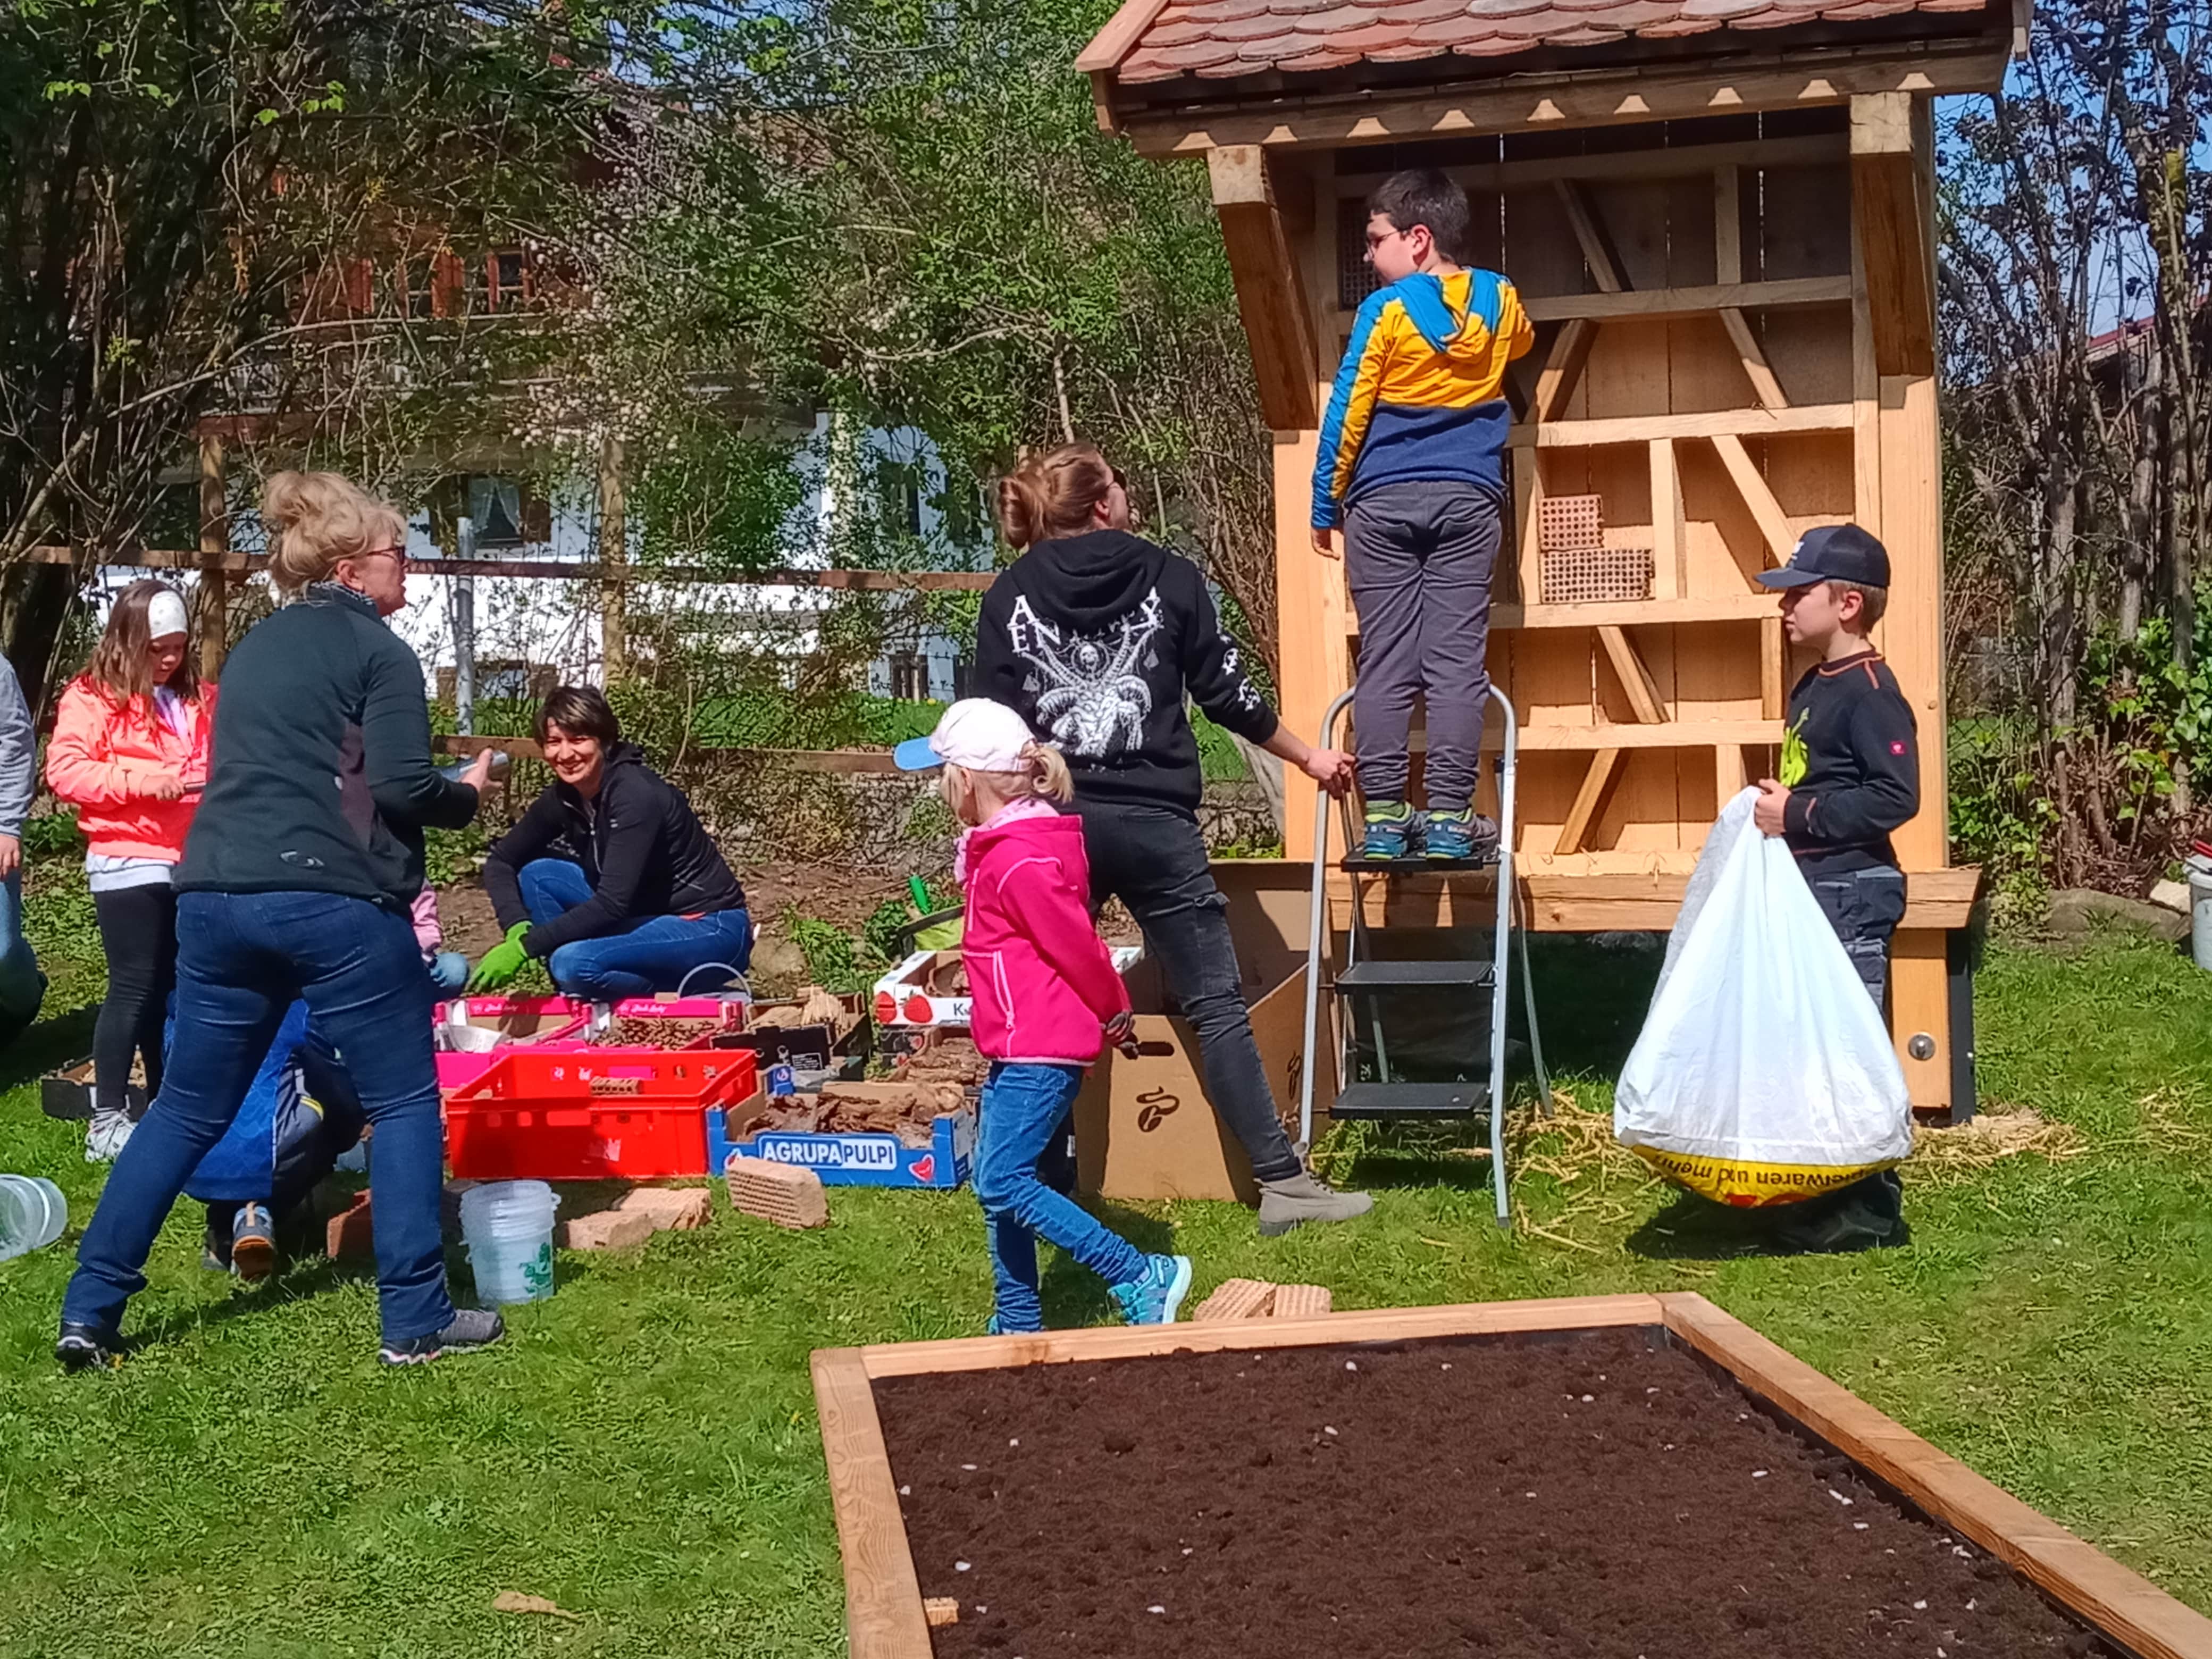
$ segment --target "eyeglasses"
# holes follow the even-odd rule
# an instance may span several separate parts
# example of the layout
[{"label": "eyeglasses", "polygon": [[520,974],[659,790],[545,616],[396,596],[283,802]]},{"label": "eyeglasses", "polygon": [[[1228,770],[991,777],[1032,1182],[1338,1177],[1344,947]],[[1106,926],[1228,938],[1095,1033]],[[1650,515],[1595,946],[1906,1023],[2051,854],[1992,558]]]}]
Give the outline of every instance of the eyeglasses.
[{"label": "eyeglasses", "polygon": [[383,556],[392,556],[403,570],[408,567],[410,562],[404,547],[401,545],[391,545],[368,550],[359,556],[363,559]]},{"label": "eyeglasses", "polygon": [[1129,479],[1125,471],[1118,466],[1109,466],[1109,475],[1113,484],[1122,489],[1126,495],[1129,491]]},{"label": "eyeglasses", "polygon": [[1370,227],[1365,234],[1366,246],[1370,252],[1394,237],[1401,237],[1407,234],[1394,226],[1385,230],[1377,230]]}]

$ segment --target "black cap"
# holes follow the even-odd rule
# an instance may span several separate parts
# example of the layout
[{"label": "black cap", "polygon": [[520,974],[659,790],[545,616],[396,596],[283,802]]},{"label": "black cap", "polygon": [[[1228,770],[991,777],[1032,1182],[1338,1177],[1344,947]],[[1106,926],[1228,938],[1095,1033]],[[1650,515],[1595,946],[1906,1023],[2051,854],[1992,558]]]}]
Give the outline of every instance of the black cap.
[{"label": "black cap", "polygon": [[1847,525],[1816,526],[1802,533],[1785,568],[1761,572],[1756,578],[1760,584],[1773,590],[1804,586],[1827,580],[1842,580],[1866,586],[1887,588],[1890,582],[1890,562],[1886,549],[1877,538],[1857,526]]}]

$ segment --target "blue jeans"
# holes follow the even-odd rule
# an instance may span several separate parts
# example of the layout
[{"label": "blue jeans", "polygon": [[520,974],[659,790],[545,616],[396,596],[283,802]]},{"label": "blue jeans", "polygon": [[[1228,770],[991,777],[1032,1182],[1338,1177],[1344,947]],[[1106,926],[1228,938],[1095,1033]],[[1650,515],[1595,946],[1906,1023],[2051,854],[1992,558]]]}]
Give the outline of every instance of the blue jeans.
[{"label": "blue jeans", "polygon": [[441,1330],[452,1318],[440,1231],[443,1146],[430,1027],[431,988],[407,916],[358,899],[309,891],[234,894],[189,890],[178,897],[178,1012],[174,1054],[160,1092],[115,1164],[78,1252],[78,1267],[64,1300],[64,1321],[116,1329],[129,1297],[145,1286],[142,1267],[173,1202],[204,1154],[229,1127],[290,1004],[303,998],[317,1030],[343,1054],[364,1114],[374,1130],[370,1162],[382,1336],[393,1343]]},{"label": "blue jeans", "polygon": [[[589,1000],[611,1001],[684,989],[702,993],[720,990],[729,975],[696,971],[720,964],[741,973],[749,965],[753,934],[748,912],[737,908],[693,918],[666,915],[632,919],[606,935],[573,941],[556,948],[547,963],[549,973],[562,992]],[[592,896],[593,890],[580,866],[563,860],[543,859],[524,865],[518,873],[520,889],[533,924],[549,923]]]},{"label": "blue jeans", "polygon": [[46,983],[21,927],[21,872],[20,867],[0,885],[0,1042],[6,1042],[32,1024],[39,1012]]},{"label": "blue jeans", "polygon": [[974,1170],[975,1192],[985,1212],[988,1246],[994,1271],[998,1326],[1004,1332],[1032,1332],[1043,1330],[1035,1238],[1043,1237],[1113,1286],[1136,1278],[1144,1270],[1145,1255],[1038,1177],[1038,1163],[1064,1132],[1085,1073],[1079,1066],[993,1064],[983,1094]]}]

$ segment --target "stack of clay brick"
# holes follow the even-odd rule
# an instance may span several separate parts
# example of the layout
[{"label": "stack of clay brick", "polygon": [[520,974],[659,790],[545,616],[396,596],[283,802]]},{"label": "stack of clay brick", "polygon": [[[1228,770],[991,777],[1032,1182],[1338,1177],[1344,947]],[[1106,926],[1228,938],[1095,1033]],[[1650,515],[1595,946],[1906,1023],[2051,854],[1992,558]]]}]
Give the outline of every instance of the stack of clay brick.
[{"label": "stack of clay brick", "polygon": [[1194,1322],[1308,1317],[1332,1312],[1332,1293],[1327,1287],[1308,1285],[1283,1285],[1242,1278],[1225,1280],[1190,1316]]},{"label": "stack of clay brick", "polygon": [[1601,497],[1595,495],[1540,497],[1538,507],[1540,602],[1547,605],[1638,600],[1650,598],[1653,578],[1653,556],[1650,549],[1606,547]]},{"label": "stack of clay brick", "polygon": [[641,1187],[628,1192],[610,1208],[561,1223],[556,1231],[556,1241],[563,1249],[599,1250],[621,1249],[641,1243],[658,1231],[691,1231],[704,1226],[712,1214],[711,1192],[704,1187],[678,1188]]}]

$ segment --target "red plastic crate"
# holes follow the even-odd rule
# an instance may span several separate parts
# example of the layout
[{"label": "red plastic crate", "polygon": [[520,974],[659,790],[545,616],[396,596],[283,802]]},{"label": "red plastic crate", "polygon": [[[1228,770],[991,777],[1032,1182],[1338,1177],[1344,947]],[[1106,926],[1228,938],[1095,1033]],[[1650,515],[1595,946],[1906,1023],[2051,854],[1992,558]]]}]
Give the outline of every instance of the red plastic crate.
[{"label": "red plastic crate", "polygon": [[755,1088],[755,1056],[744,1050],[688,1052],[604,1048],[566,1053],[514,1052],[501,1056],[481,1078],[446,1097],[447,1157],[456,1176],[473,1179],[632,1180],[708,1175],[705,1112],[751,1094]]}]

